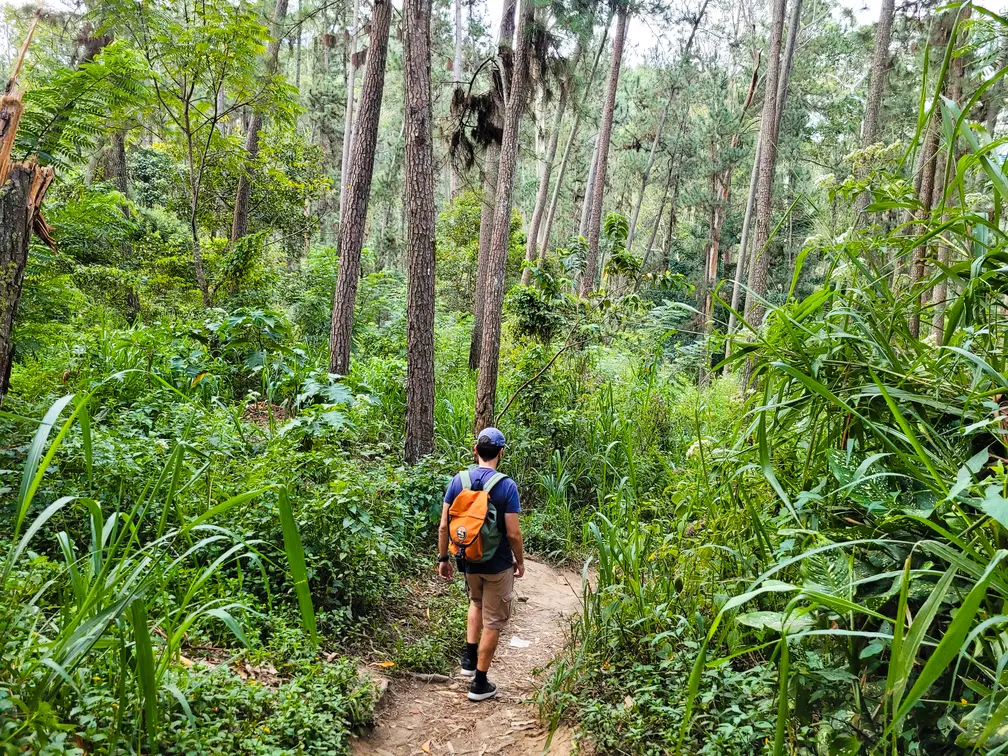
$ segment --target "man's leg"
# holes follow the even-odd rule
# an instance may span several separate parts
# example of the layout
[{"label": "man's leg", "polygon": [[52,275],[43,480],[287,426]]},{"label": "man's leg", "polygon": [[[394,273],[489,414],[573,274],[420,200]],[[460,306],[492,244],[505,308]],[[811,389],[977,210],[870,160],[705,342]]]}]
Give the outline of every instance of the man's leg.
[{"label": "man's leg", "polygon": [[480,643],[483,620],[483,616],[481,607],[470,601],[467,618],[467,643],[474,644]]},{"label": "man's leg", "polygon": [[510,616],[513,593],[513,573],[510,569],[496,575],[482,575],[482,596],[481,611],[483,619],[483,627],[479,645],[476,673],[468,696],[470,700],[479,701],[494,697],[497,692],[496,686],[486,678],[498,645],[501,630],[505,627]]},{"label": "man's leg", "polygon": [[501,630],[488,628],[484,628],[479,643],[477,670],[484,673],[488,672],[490,667],[498,645]]}]

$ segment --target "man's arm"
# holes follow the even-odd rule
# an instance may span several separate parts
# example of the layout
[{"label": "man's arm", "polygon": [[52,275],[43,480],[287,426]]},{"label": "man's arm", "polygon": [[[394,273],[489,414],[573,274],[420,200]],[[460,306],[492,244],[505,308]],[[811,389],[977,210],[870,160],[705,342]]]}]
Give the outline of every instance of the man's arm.
[{"label": "man's arm", "polygon": [[438,570],[440,575],[446,579],[450,579],[452,575],[452,567],[450,559],[446,560],[443,558],[448,556],[449,540],[449,533],[448,522],[450,503],[444,502],[438,534],[438,543],[439,559]]},{"label": "man's arm", "polygon": [[519,519],[519,514],[516,512],[505,512],[505,522],[507,535],[515,560],[515,577],[519,578],[523,577],[525,571],[522,534]]}]

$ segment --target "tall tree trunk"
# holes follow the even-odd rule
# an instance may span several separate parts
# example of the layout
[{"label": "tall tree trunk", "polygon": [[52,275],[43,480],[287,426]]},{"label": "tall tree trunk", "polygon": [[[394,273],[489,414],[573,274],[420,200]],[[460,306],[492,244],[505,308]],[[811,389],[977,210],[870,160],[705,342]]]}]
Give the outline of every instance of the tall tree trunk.
[{"label": "tall tree trunk", "polygon": [[593,144],[587,176],[578,232],[578,236],[585,237],[587,234],[591,211],[600,140],[598,135],[596,135]]},{"label": "tall tree trunk", "polygon": [[[941,112],[936,106],[929,121],[922,149],[922,165],[919,198],[921,205],[916,214],[918,222],[917,231],[919,235],[925,234],[931,213],[935,184],[939,145],[942,127]],[[922,292],[919,287],[925,275],[925,263],[928,253],[928,245],[917,245],[913,250],[910,262],[910,282],[911,290],[918,289],[915,295],[915,304],[909,320],[909,330],[915,338],[920,336],[920,313],[922,306]],[[943,55],[947,44],[954,44],[950,38],[955,19],[954,13],[946,12],[935,30],[932,47]]]},{"label": "tall tree trunk", "polygon": [[526,97],[530,49],[529,28],[533,7],[531,2],[523,0],[518,23],[515,59],[510,83],[502,137],[494,217],[487,271],[483,331],[476,395],[474,426],[476,433],[494,422],[501,330],[501,320],[512,209],[511,203],[519,149],[519,128]]},{"label": "tall tree trunk", "polygon": [[545,160],[533,211],[527,234],[527,246],[526,265],[522,275],[522,284],[527,286],[531,279],[531,267],[537,259],[539,229],[543,216],[547,199],[553,163],[555,159],[563,117],[566,107],[569,86],[566,82],[561,88],[556,107],[556,112],[550,136],[545,152]]},{"label": "tall tree trunk", "polygon": [[[753,265],[750,272],[749,287],[752,295],[747,297],[745,315],[748,322],[755,327],[760,327],[765,310],[762,300],[766,292],[769,267],[769,255],[765,248],[769,239],[772,215],[773,183],[779,122],[776,95],[781,77],[781,51],[786,5],[786,0],[774,0],[763,112],[761,120],[759,165],[755,211],[755,224]],[[747,361],[743,371],[743,386],[747,385],[751,374],[751,361]]]},{"label": "tall tree trunk", "polygon": [[[936,111],[929,123],[923,146],[923,166],[919,196],[921,205],[917,212],[918,226],[918,234],[926,233],[926,225],[930,215],[935,181],[940,122],[940,114]],[[910,281],[911,289],[918,286],[924,277],[925,263],[927,252],[927,245],[919,245],[913,249],[910,266]],[[915,338],[920,336],[920,323],[921,295],[919,291],[915,298],[915,305],[909,321],[910,332]]]},{"label": "tall tree trunk", "polygon": [[330,338],[330,372],[344,375],[348,372],[354,310],[361,263],[361,255],[372,177],[384,82],[391,13],[390,0],[374,0],[371,27],[370,61],[367,67],[362,86],[356,138],[346,190],[346,204],[340,221],[339,268],[334,298]]},{"label": "tall tree trunk", "polygon": [[[432,0],[405,0],[404,12],[405,18],[404,59],[406,88],[405,127],[406,131],[405,198],[408,213],[407,236],[407,356],[405,460],[412,465],[434,450],[434,360],[435,248],[434,164],[432,133],[431,62],[430,24]],[[460,2],[456,0],[456,22],[461,18]]]},{"label": "tall tree trunk", "polygon": [[582,114],[584,110],[588,95],[592,87],[600,59],[605,48],[612,16],[611,11],[603,30],[599,46],[588,74],[578,107],[575,111],[573,120],[558,170],[545,222],[541,227],[538,241],[540,250],[539,255],[540,263],[545,260],[546,251],[550,244],[551,234],[559,197],[572,149],[578,134]]},{"label": "tall tree trunk", "polygon": [[[751,170],[750,180],[741,233],[737,254],[735,277],[733,284],[731,304],[727,333],[730,337],[736,331],[736,316],[740,303],[743,275],[746,269],[748,240],[751,224],[752,212],[754,208],[759,165],[760,145],[758,137],[754,149],[753,166]],[[731,355],[731,338],[726,341],[726,357]]]},{"label": "tall tree trunk", "polygon": [[351,158],[351,150],[354,126],[355,94],[355,83],[357,63],[360,8],[361,0],[354,0],[352,19],[352,27],[350,31],[350,47],[347,65],[346,77],[347,89],[340,171],[339,216],[341,226],[346,203],[346,195],[348,191],[352,171]]},{"label": "tall tree trunk", "polygon": [[[869,89],[867,96],[861,143],[864,148],[874,144],[878,132],[879,118],[889,64],[889,50],[895,5],[895,0],[882,0],[879,18],[876,30],[871,68]],[[856,217],[860,217],[868,205],[871,192],[865,191],[858,196],[855,206]]]},{"label": "tall tree trunk", "polygon": [[[651,232],[642,259],[640,270],[641,275],[644,275],[646,271],[646,266],[649,260],[657,232],[660,225],[666,204],[668,199],[673,177],[673,169],[670,161],[662,198],[658,212],[652,225]],[[635,287],[635,292],[639,287],[641,278],[639,275]]]},{"label": "tall tree trunk", "polygon": [[[454,32],[454,53],[452,74],[453,80],[453,88],[461,86],[462,74],[463,44],[464,37],[462,25],[462,0],[454,0],[455,27]],[[458,195],[459,179],[455,162],[449,159],[450,181],[450,198],[453,199]]]},{"label": "tall tree trunk", "polygon": [[[469,359],[470,370],[478,370],[482,341],[485,300],[492,230],[494,219],[500,152],[500,145],[492,143],[485,150],[483,189],[481,204],[480,235],[477,259],[477,272],[473,298],[473,319]],[[494,100],[494,119],[502,117],[504,109],[504,92],[509,89],[507,81],[511,74],[511,54],[515,29],[515,11],[518,0],[505,0],[498,40],[498,75],[492,78],[491,92]]]},{"label": "tall tree trunk", "polygon": [[580,296],[584,298],[594,290],[599,261],[599,241],[601,226],[604,189],[606,180],[608,155],[610,145],[615,104],[627,26],[628,8],[621,4],[617,14],[617,25],[615,34],[612,61],[602,115],[593,188],[587,240],[588,248],[586,263],[580,286]]},{"label": "tall tree trunk", "polygon": [[[247,169],[240,172],[236,196],[231,235],[231,243],[233,244],[246,235],[248,228],[251,184]],[[280,37],[288,6],[288,0],[276,0],[271,29],[271,36],[267,51],[267,75],[271,76],[276,72],[279,50],[281,42]],[[257,110],[253,115],[246,137],[245,151],[249,164],[257,158],[259,149],[259,136],[263,121],[262,114]]]},{"label": "tall tree trunk", "polygon": [[[931,299],[934,309],[932,323],[933,332],[936,344],[943,345],[945,301],[948,293],[947,279],[940,277],[934,288]],[[946,96],[958,104],[962,96],[962,86],[964,78],[966,56],[961,54],[952,58],[946,82]],[[945,206],[943,198],[948,177],[946,175],[946,158],[940,156],[938,166],[939,178],[935,183],[934,200],[932,204],[939,203],[943,211]],[[938,264],[946,266],[951,262],[951,249],[944,235],[940,241],[938,249]],[[954,143],[947,145],[948,157],[955,161],[957,157]],[[967,20],[971,14],[971,9],[967,6],[960,12],[960,20]],[[945,213],[944,220],[949,219]],[[952,162],[953,170],[956,162]]]}]

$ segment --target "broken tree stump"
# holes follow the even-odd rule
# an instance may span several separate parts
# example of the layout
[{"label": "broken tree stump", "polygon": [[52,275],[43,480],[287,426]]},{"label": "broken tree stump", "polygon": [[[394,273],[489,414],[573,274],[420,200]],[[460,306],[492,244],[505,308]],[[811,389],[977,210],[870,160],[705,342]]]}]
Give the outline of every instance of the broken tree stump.
[{"label": "broken tree stump", "polygon": [[51,166],[41,167],[34,156],[22,162],[11,160],[19,122],[23,111],[22,94],[16,87],[16,80],[38,19],[37,15],[15,64],[14,70],[0,102],[0,403],[8,390],[13,356],[13,326],[21,296],[32,231],[55,250],[52,232],[40,211],[46,191],[54,178],[54,170]]}]

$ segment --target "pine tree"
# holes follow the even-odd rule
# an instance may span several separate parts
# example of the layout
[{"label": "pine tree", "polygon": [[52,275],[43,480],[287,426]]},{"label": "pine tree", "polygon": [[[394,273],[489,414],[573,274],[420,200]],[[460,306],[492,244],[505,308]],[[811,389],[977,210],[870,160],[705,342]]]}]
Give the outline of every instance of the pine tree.
[{"label": "pine tree", "polygon": [[330,372],[346,375],[349,365],[354,309],[360,272],[362,247],[370,193],[384,83],[391,10],[390,0],[375,0],[372,13],[370,59],[362,86],[355,144],[351,159],[349,179],[345,187],[346,203],[340,220],[339,269],[334,297],[330,336]]},{"label": "pine tree", "polygon": [[412,465],[434,450],[434,344],[435,252],[434,163],[432,133],[431,60],[430,24],[431,0],[405,0],[404,15],[405,26],[404,53],[406,92],[405,114],[406,158],[405,164],[407,221],[407,358],[405,458]]}]

